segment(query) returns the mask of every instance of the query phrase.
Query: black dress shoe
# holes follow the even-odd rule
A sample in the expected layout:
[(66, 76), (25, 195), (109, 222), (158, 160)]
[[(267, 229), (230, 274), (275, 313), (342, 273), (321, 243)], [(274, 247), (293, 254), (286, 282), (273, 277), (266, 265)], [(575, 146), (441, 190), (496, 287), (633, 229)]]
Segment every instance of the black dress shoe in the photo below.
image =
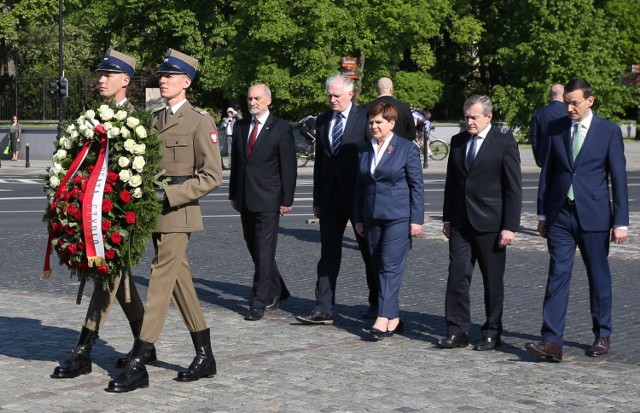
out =
[(547, 340), (543, 340), (539, 343), (527, 343), (525, 346), (526, 351), (531, 354), (537, 357), (543, 358), (548, 361), (559, 362), (562, 360), (562, 346), (554, 343)]
[(309, 325), (329, 325), (333, 324), (333, 320), (332, 316), (322, 313), (318, 311), (314, 311), (308, 316), (296, 316), (295, 319), (301, 323)]
[(438, 346), (442, 348), (460, 348), (468, 346), (469, 342), (469, 337), (467, 333), (461, 333), (459, 334), (455, 334), (447, 337), (438, 341)]
[(257, 321), (263, 318), (264, 314), (264, 309), (254, 308), (250, 308), (249, 312), (246, 316), (245, 314), (244, 320), (251, 321)]
[(363, 328), (362, 330), (367, 333), (371, 334), (376, 340), (381, 340), (386, 337), (392, 337), (394, 333), (393, 331), (383, 331), (376, 328), (372, 326), (373, 327), (367, 328)]
[(595, 339), (595, 340), (592, 346), (586, 353), (586, 355), (592, 357), (596, 357), (608, 354), (610, 349), (610, 337), (599, 337)]
[(501, 345), (501, 341), (500, 337), (484, 337), (483, 339), (474, 346), (474, 350), (479, 351), (486, 351), (495, 350), (497, 346)]

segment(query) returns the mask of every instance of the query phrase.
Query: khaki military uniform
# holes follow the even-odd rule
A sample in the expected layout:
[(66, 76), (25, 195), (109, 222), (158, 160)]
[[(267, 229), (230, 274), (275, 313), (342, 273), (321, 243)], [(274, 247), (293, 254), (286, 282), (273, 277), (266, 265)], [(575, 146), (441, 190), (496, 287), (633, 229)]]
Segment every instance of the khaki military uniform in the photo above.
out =
[(203, 230), (203, 224), (198, 199), (220, 186), (222, 177), (221, 159), (214, 120), (203, 110), (192, 107), (189, 102), (185, 102), (176, 113), (166, 119), (164, 110), (157, 112), (153, 130), (160, 135), (162, 157), (159, 163), (159, 170), (165, 169), (167, 176), (176, 177), (175, 184), (165, 189), (168, 205), (160, 215), (158, 225), (154, 231), (153, 238), (155, 254), (152, 264), (143, 325), (140, 340), (153, 343), (159, 338), (168, 310), (169, 302), (172, 297), (190, 332), (201, 331), (207, 329), (202, 310), (194, 287), (186, 254), (186, 250), (191, 232)]
[[(84, 325), (88, 329), (94, 331), (99, 331), (105, 323), (115, 298), (117, 298), (124, 313), (130, 323), (142, 321), (144, 313), (144, 309), (142, 301), (134, 283), (132, 277), (123, 277), (123, 273), (121, 272), (115, 276), (111, 287), (111, 291), (105, 291), (102, 286), (102, 281), (98, 281), (94, 282), (94, 287), (90, 303), (88, 307)], [(124, 103), (123, 107), (128, 112), (133, 112), (135, 109), (128, 99)], [(127, 302), (126, 291), (127, 286), (129, 289), (130, 300)], [(125, 282), (121, 282), (124, 278)]]

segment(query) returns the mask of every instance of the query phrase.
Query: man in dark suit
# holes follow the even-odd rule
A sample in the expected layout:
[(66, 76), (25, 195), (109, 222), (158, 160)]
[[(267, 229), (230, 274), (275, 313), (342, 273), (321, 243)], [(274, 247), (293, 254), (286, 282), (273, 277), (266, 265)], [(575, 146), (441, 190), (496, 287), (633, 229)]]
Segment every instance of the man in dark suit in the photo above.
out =
[(365, 112), (374, 103), (378, 101), (383, 101), (392, 104), (397, 108), (398, 116), (393, 132), (397, 135), (408, 140), (415, 141), (416, 137), (416, 127), (412, 113), (411, 108), (408, 104), (397, 99), (393, 95), (393, 83), (391, 79), (386, 77), (382, 77), (377, 81), (376, 90), (379, 96), (374, 102), (372, 102), (365, 107)]
[[(542, 340), (538, 343), (528, 343), (525, 348), (531, 354), (552, 361), (560, 361), (562, 357), (562, 348), (570, 281), (576, 247), (580, 248), (589, 281), (591, 315), (595, 340), (586, 355), (595, 357), (607, 354), (610, 350), (612, 291), (611, 274), (608, 261), (609, 242), (619, 243), (626, 241), (629, 221), (628, 194), (623, 138), (619, 126), (595, 115), (591, 109), (595, 99), (588, 81), (576, 79), (569, 82), (564, 89), (564, 101), (569, 117), (556, 120), (549, 128), (550, 145), (548, 159), (543, 165), (540, 177), (538, 194), (539, 234), (546, 238), (550, 256), (549, 271), (543, 309)], [(610, 201), (609, 183), (612, 189)]]
[[(316, 156), (314, 167), (313, 211), (316, 217), (320, 218), (321, 256), (317, 266), (316, 303), (314, 310), (307, 316), (296, 316), (297, 320), (305, 324), (333, 324), (332, 310), (335, 303), (335, 289), (341, 262), (343, 237), (347, 222), (353, 220), (354, 197), (358, 165), (359, 147), (368, 142), (366, 113), (364, 109), (352, 104), (353, 90), (353, 81), (348, 77), (338, 74), (328, 78), (326, 84), (327, 95), (331, 110), (319, 116), (316, 123), (317, 127)], [(366, 317), (377, 318), (378, 292), (378, 281), (371, 267), (367, 241), (362, 237), (355, 234), (362, 257), (365, 264), (370, 304)]]
[(255, 84), (249, 88), (247, 98), (249, 111), (252, 116), (236, 122), (233, 133), (233, 145), (229, 191), (229, 198), (234, 209), (240, 212), (244, 237), (250, 254), (254, 263), (254, 276), (250, 302), (250, 309), (244, 320), (257, 321), (263, 317), (265, 309), (277, 309), (281, 300), (287, 299), (290, 294), (279, 271), (275, 259), (280, 216), (290, 212), (294, 199), (297, 171), (295, 145), (291, 126), (285, 121), (271, 114), (268, 107), (271, 102), (271, 91), (265, 84)]
[(542, 168), (543, 162), (547, 155), (549, 147), (549, 142), (547, 130), (550, 123), (555, 120), (567, 116), (566, 108), (563, 101), (564, 86), (561, 84), (555, 84), (551, 86), (550, 97), (551, 102), (546, 106), (539, 108), (535, 111), (531, 127), (531, 141), (533, 154), (537, 165)]
[(443, 348), (464, 347), (468, 345), (471, 320), (469, 290), (474, 266), (477, 260), (483, 278), (486, 322), (481, 326), (482, 338), (473, 349), (480, 351), (493, 350), (500, 344), (502, 329), (502, 319), (504, 296), (504, 277), (506, 258), (506, 247), (514, 242), (515, 232), (519, 229), (522, 197), (520, 158), (516, 141), (492, 126), (492, 102), (488, 96), (473, 95), (463, 104), (467, 130), (454, 136), (451, 141), (451, 151), (448, 160), (443, 209), (443, 233), (449, 240), (449, 273), (446, 291), (445, 314), (448, 335), (437, 343)]

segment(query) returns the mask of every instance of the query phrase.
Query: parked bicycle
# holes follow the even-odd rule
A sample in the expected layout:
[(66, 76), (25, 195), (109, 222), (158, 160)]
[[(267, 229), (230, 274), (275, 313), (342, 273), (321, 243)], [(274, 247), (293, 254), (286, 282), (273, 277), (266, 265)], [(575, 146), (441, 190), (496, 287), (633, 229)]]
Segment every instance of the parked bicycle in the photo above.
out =
[(302, 167), (306, 166), (309, 160), (315, 160), (315, 139), (309, 142), (305, 148), (301, 151), (297, 151), (297, 166)]

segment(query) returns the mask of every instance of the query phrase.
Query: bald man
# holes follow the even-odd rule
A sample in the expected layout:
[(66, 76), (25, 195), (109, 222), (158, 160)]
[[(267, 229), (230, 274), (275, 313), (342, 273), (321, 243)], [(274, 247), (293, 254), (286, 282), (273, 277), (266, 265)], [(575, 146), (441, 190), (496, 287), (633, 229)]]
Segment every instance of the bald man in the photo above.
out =
[(403, 138), (414, 141), (416, 137), (416, 129), (410, 106), (406, 103), (400, 101), (393, 97), (393, 83), (391, 79), (387, 77), (383, 77), (378, 80), (376, 87), (376, 90), (379, 96), (375, 101), (368, 104), (365, 108), (366, 111), (374, 102), (382, 101), (389, 103), (395, 106), (398, 112), (398, 117), (393, 132)]

